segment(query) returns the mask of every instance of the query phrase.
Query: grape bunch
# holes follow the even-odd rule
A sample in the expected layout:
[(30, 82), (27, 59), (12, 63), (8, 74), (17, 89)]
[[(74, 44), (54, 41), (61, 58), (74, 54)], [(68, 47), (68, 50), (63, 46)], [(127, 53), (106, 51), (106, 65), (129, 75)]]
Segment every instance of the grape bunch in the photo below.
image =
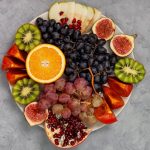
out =
[(53, 44), (57, 46), (62, 50), (65, 55), (67, 64), (66, 66), (65, 73), (66, 76), (68, 81), (73, 82), (74, 82), (77, 77), (79, 76), (86, 79), (96, 92), (98, 92), (102, 91), (101, 85), (107, 83), (107, 79), (109, 75), (113, 75), (114, 67), (114, 66), (117, 61), (117, 57), (115, 54), (111, 54), (107, 52), (107, 50), (104, 46), (106, 42), (104, 39), (98, 39), (96, 35), (92, 33), (88, 34), (81, 34), (80, 30), (71, 29), (67, 24), (62, 25), (61, 23), (58, 23), (54, 20), (44, 20), (41, 18), (37, 18), (36, 23), (40, 30), (42, 34), (43, 41), (46, 43)]
[[(70, 118), (71, 115), (76, 117), (79, 116), (80, 116), (82, 120), (84, 120), (83, 115), (83, 114), (86, 115), (88, 119), (88, 115), (86, 114), (87, 111), (88, 113), (91, 108), (90, 107), (92, 95), (93, 92), (92, 87), (88, 86), (88, 85), (87, 81), (83, 78), (78, 78), (73, 82), (75, 83), (69, 82), (65, 82), (67, 81), (63, 78), (59, 79), (54, 83), (44, 85), (44, 87), (43, 91), (40, 96), (39, 99), (38, 105), (41, 110), (50, 109), (52, 110), (53, 114), (60, 115), (65, 119)], [(93, 114), (94, 112), (89, 115), (90, 117), (93, 116), (93, 118), (91, 118), (88, 120), (90, 125), (92, 121), (93, 122), (94, 118), (96, 120)]]

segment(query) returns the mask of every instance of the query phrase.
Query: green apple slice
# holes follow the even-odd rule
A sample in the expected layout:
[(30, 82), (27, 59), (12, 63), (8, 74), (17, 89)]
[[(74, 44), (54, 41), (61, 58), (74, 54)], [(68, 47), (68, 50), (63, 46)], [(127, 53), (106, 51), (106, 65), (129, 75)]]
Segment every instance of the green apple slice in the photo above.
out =
[(102, 14), (100, 11), (95, 8), (94, 9), (94, 15), (91, 21), (88, 26), (88, 27), (85, 32), (89, 32), (92, 28), (92, 27), (96, 21), (97, 21), (101, 18)]
[(94, 11), (94, 9), (88, 6), (87, 5), (87, 10), (86, 21), (84, 23), (84, 27), (82, 28), (82, 32), (86, 32), (88, 27), (90, 24), (90, 23), (92, 20), (95, 14)]
[(61, 17), (60, 16), (60, 8), (58, 3), (57, 2), (53, 4), (52, 4), (49, 10), (49, 19), (55, 19), (57, 23), (58, 22), (59, 22)]

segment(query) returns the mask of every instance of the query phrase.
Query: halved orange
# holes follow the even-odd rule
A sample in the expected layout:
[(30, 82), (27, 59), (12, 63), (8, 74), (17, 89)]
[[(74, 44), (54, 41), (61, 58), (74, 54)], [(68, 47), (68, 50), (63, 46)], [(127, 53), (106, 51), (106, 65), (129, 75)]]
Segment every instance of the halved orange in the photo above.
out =
[(39, 83), (50, 83), (55, 81), (59, 78), (61, 77), (64, 72), (66, 63), (64, 54), (62, 52), (59, 48), (53, 45), (49, 44), (42, 44), (36, 47), (32, 50), (29, 53), (26, 60), (26, 66), (27, 72), (30, 77), (31, 78), (35, 81)]

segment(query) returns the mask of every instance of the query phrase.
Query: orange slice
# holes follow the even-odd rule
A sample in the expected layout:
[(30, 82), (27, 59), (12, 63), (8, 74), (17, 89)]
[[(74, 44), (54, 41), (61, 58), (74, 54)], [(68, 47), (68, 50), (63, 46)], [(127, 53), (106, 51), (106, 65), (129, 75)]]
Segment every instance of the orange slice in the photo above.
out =
[(59, 48), (53, 45), (49, 44), (42, 44), (36, 47), (31, 51), (29, 53), (26, 60), (26, 66), (27, 72), (30, 77), (31, 78), (35, 81), (39, 83), (50, 83), (55, 81), (59, 78), (61, 77), (64, 72), (66, 63), (64, 54), (62, 52)]

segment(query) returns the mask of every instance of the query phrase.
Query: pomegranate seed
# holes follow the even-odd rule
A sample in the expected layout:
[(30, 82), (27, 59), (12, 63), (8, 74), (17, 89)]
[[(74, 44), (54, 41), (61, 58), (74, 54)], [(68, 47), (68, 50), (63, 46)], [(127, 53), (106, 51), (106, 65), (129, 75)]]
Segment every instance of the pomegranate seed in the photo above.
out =
[(80, 25), (82, 24), (82, 21), (81, 20), (77, 20), (77, 24)]
[(59, 145), (59, 141), (60, 140), (56, 139), (54, 141), (56, 145)]
[(69, 19), (66, 17), (65, 20), (66, 24), (67, 23)]
[(72, 141), (70, 143), (72, 146), (76, 144), (74, 143), (76, 142)]
[(72, 22), (73, 24), (76, 23), (76, 18), (73, 18)]
[(59, 15), (61, 16), (65, 13), (63, 11), (60, 11)]
[(73, 25), (71, 23), (69, 26), (70, 29), (73, 29)]
[(54, 128), (52, 126), (51, 131), (54, 132)]

